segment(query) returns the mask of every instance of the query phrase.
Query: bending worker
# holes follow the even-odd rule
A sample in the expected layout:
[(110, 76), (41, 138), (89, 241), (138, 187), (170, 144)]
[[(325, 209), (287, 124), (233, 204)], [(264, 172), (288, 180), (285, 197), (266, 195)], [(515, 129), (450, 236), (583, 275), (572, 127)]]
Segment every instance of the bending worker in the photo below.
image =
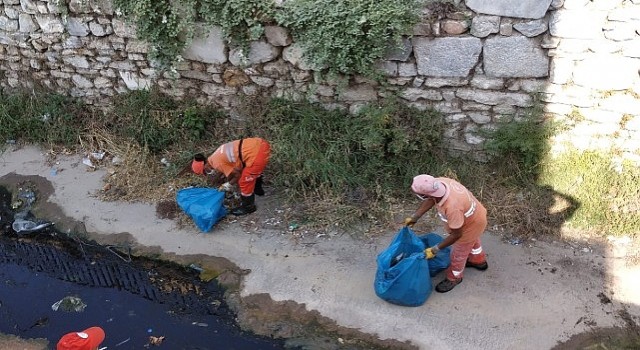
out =
[(444, 293), (449, 291), (462, 281), (464, 268), (471, 267), (481, 270), (486, 270), (488, 266), (481, 244), (480, 238), (487, 225), (487, 212), (485, 208), (468, 189), (455, 180), (443, 177), (434, 178), (430, 175), (422, 174), (413, 178), (412, 191), (423, 201), (414, 215), (405, 219), (405, 225), (412, 226), (425, 213), (435, 206), (437, 210), (437, 215), (444, 224), (444, 228), (449, 234), (442, 242), (426, 249), (425, 254), (428, 260), (433, 258), (439, 250), (453, 245), (451, 252), (451, 263), (446, 272), (446, 278), (436, 286), (436, 291)]
[(262, 173), (267, 164), (270, 157), (270, 145), (266, 140), (259, 138), (245, 138), (226, 143), (218, 147), (216, 151), (207, 158), (202, 154), (195, 154), (191, 167), (194, 173), (201, 175), (207, 175), (212, 182), (226, 179), (227, 182), (220, 186), (220, 190), (230, 191), (233, 186), (238, 185), (241, 193), (241, 205), (231, 210), (231, 214), (238, 216), (256, 212), (255, 195), (265, 195), (262, 186)]

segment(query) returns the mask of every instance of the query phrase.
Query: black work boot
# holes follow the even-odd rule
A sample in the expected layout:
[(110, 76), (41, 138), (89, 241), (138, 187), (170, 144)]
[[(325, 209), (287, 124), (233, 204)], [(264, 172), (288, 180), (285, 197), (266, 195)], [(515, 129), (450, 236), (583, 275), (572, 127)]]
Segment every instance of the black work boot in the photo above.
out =
[(437, 292), (441, 293), (445, 293), (451, 290), (457, 285), (462, 282), (462, 278), (461, 278), (454, 280), (450, 280), (446, 278), (438, 284), (435, 289)]
[(231, 210), (231, 214), (238, 216), (240, 216), (252, 213), (256, 211), (255, 201), (255, 197), (253, 194), (249, 196), (241, 196), (241, 202), (240, 206), (235, 208)]
[(263, 196), (265, 193), (263, 187), (263, 181), (262, 176), (259, 176), (256, 180), (256, 182), (254, 190), (254, 194), (259, 196)]

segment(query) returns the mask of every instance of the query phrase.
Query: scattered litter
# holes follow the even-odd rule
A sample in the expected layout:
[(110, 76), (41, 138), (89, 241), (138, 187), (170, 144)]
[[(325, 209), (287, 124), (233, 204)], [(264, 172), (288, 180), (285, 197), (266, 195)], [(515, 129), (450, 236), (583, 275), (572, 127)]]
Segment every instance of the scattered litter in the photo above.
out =
[(586, 253), (590, 253), (592, 251), (588, 248), (586, 247), (582, 249), (582, 252)]
[(125, 339), (126, 340), (120, 342), (115, 345), (117, 347), (126, 343), (131, 340), (129, 339), (131, 338), (129, 338)]
[(6, 140), (6, 144), (16, 144), (16, 140), (10, 139), (8, 140)]
[(52, 176), (56, 176), (58, 171), (56, 168), (52, 168), (50, 171), (50, 175)]
[(54, 224), (50, 222), (44, 222), (38, 223), (28, 220), (18, 219), (13, 222), (12, 226), (13, 230), (17, 233), (29, 233), (36, 232)]
[(42, 115), (37, 118), (41, 120), (41, 121), (46, 122), (50, 120), (51, 116), (49, 113), (46, 113)]
[(15, 201), (14, 201), (11, 206), (14, 210), (19, 208), (23, 205), (23, 201), (19, 199)]
[(293, 224), (289, 225), (288, 230), (289, 228), (289, 231), (293, 232), (295, 230), (299, 227), (299, 225), (295, 223), (291, 223)]
[(160, 161), (163, 165), (167, 167), (171, 165), (169, 161), (165, 158), (162, 158)]
[(147, 329), (147, 331), (148, 333), (152, 333), (153, 332), (152, 328), (151, 328)]
[(57, 312), (60, 308), (62, 311), (73, 312), (71, 311), (79, 312), (83, 312), (87, 305), (78, 297), (72, 296), (68, 296), (63, 298), (52, 305), (52, 310)]
[(31, 206), (36, 200), (36, 196), (34, 192), (32, 190), (28, 189), (19, 188), (18, 191), (17, 197), (19, 200), (23, 200), (26, 205), (27, 206)]
[(152, 345), (157, 346), (161, 345), (161, 344), (165, 338), (164, 336), (157, 337), (153, 336), (150, 336), (149, 339), (149, 344)]
[(208, 327), (208, 324), (207, 323), (197, 322), (192, 322), (192, 325), (195, 325), (201, 327)]
[(522, 239), (518, 238), (514, 238), (514, 239), (509, 240), (509, 243), (512, 245), (518, 245), (522, 243)]
[(91, 153), (91, 157), (96, 160), (102, 160), (104, 157), (106, 153), (107, 152), (101, 151), (97, 152), (93, 152)]
[(112, 163), (112, 164), (116, 165), (120, 165), (122, 163), (122, 159), (120, 157), (116, 156), (114, 156), (111, 161)]
[(189, 265), (190, 268), (195, 270), (199, 272), (203, 272), (204, 270), (203, 268), (193, 263)]
[(92, 168), (95, 168), (95, 166), (89, 157), (85, 157), (84, 159), (83, 157), (82, 163)]

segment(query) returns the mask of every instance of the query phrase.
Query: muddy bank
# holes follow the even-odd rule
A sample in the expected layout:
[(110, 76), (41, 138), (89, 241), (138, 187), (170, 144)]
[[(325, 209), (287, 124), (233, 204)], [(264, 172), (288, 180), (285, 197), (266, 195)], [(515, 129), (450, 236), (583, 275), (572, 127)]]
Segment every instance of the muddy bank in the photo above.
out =
[[(53, 187), (47, 179), (39, 176), (22, 176), (14, 174), (9, 174), (0, 178), (0, 185), (4, 186), (13, 194), (26, 189), (35, 194), (36, 200), (29, 209), (36, 219), (55, 222), (55, 229), (43, 230), (39, 233), (17, 238), (24, 240), (35, 240), (44, 242), (78, 254), (78, 244), (80, 240), (97, 243), (105, 247), (114, 255), (109, 258), (124, 258), (149, 259), (157, 262), (153, 270), (158, 270), (157, 261), (165, 261), (175, 263), (184, 268), (198, 271), (200, 280), (205, 282), (214, 281), (225, 288), (224, 298), (242, 329), (256, 334), (278, 339), (286, 339), (287, 347), (302, 347), (312, 349), (416, 349), (410, 343), (391, 340), (382, 341), (373, 336), (354, 329), (338, 326), (336, 322), (320, 315), (317, 311), (308, 311), (304, 305), (289, 301), (275, 302), (266, 293), (242, 297), (240, 292), (244, 276), (252, 271), (241, 269), (227, 259), (200, 254), (196, 255), (180, 255), (165, 252), (159, 247), (140, 246), (131, 234), (126, 232), (109, 235), (100, 235), (87, 231), (84, 224), (64, 215), (62, 209), (47, 200), (54, 192)], [(15, 205), (16, 195), (5, 199), (4, 210), (2, 221), (5, 229), (9, 229), (8, 208), (12, 203), (16, 210), (21, 210)], [(200, 289), (183, 281), (174, 284), (173, 288), (179, 288), (191, 290)], [(166, 284), (164, 289), (172, 287)]]

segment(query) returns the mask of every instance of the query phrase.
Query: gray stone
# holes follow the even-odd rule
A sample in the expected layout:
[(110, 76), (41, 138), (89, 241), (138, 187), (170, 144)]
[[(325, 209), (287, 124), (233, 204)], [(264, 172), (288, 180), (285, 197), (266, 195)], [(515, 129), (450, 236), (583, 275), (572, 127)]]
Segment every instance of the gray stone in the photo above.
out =
[(547, 31), (548, 27), (546, 20), (535, 20), (533, 21), (523, 22), (515, 24), (514, 27), (517, 31), (528, 37), (534, 37), (543, 33)]
[(132, 62), (128, 61), (114, 61), (109, 64), (109, 67), (119, 70), (124, 71), (131, 71), (136, 69), (136, 67)]
[(621, 95), (618, 94), (607, 97), (599, 103), (599, 107), (603, 110), (616, 112), (624, 114), (635, 115), (640, 116), (640, 99), (635, 97), (631, 94), (627, 94)]
[(81, 68), (88, 69), (90, 66), (88, 61), (86, 57), (80, 56), (72, 56), (68, 57), (64, 57), (63, 60), (64, 63), (72, 66), (76, 68)]
[(124, 38), (136, 38), (136, 29), (135, 25), (127, 23), (121, 20), (114, 18), (112, 22), (113, 29), (115, 34), (119, 37)]
[(236, 66), (253, 65), (272, 61), (278, 57), (280, 53), (280, 49), (264, 41), (252, 41), (250, 45), (248, 54), (243, 52), (243, 50), (238, 48), (232, 49), (229, 53), (229, 62)]
[(395, 61), (406, 61), (411, 54), (412, 50), (411, 42), (408, 38), (403, 38), (400, 43), (391, 46), (385, 58), (386, 60)]
[(442, 29), (446, 34), (453, 35), (459, 35), (464, 33), (468, 30), (470, 26), (469, 21), (465, 20), (443, 20), (442, 23)]
[(608, 13), (607, 19), (611, 21), (624, 22), (630, 22), (640, 20), (640, 6), (621, 6), (616, 9)]
[(415, 77), (417, 74), (416, 65), (413, 63), (399, 63), (398, 66), (398, 76), (403, 77)]
[(492, 78), (482, 75), (475, 75), (472, 79), (470, 83), (472, 87), (483, 89), (490, 89), (499, 90), (504, 88), (504, 80), (500, 78)]
[(93, 12), (100, 14), (109, 15), (113, 15), (114, 13), (113, 2), (112, 0), (90, 0), (90, 6)]
[(82, 89), (86, 89), (91, 88), (93, 87), (93, 83), (91, 81), (81, 75), (75, 74), (72, 76), (72, 80), (75, 86)]
[(581, 86), (602, 90), (622, 90), (631, 88), (636, 80), (638, 80), (638, 72), (640, 68), (640, 59), (636, 59), (602, 55), (588, 58), (576, 63), (576, 67), (574, 71), (573, 78), (575, 84)]
[(70, 0), (68, 4), (69, 11), (73, 13), (87, 13), (91, 11), (90, 5), (90, 1), (88, 0)]
[(638, 38), (637, 30), (640, 30), (640, 19), (638, 24), (627, 23), (613, 22), (608, 23), (603, 29), (603, 31), (605, 38), (615, 41), (629, 41)]
[(100, 89), (111, 88), (113, 84), (112, 84), (110, 80), (104, 77), (99, 77), (95, 78), (93, 83), (95, 87)]
[(232, 96), (236, 94), (238, 89), (234, 88), (222, 86), (207, 83), (202, 85), (202, 91), (206, 94), (212, 96)]
[(553, 12), (550, 17), (549, 28), (551, 35), (562, 38), (591, 39), (600, 38), (602, 35), (602, 30), (605, 21), (606, 13), (602, 12), (594, 12), (586, 10), (559, 10)]
[(32, 16), (27, 14), (20, 14), (19, 17), (19, 22), (20, 32), (28, 33), (35, 32), (38, 28), (37, 24), (33, 21)]
[(151, 86), (151, 82), (149, 79), (143, 78), (136, 74), (132, 72), (126, 71), (120, 71), (119, 74), (126, 86), (130, 90), (148, 90)]
[(149, 49), (149, 47), (148, 43), (143, 41), (137, 40), (128, 40), (126, 46), (126, 51), (132, 53), (147, 53)]
[(546, 13), (552, 0), (520, 0), (516, 1), (510, 0), (493, 0), (489, 1), (485, 0), (466, 0), (465, 2), (467, 7), (479, 13), (508, 17), (526, 18), (537, 19), (542, 18)]
[(505, 21), (504, 19), (500, 25), (500, 29), (499, 33), (504, 36), (511, 36), (513, 33), (513, 23), (509, 22), (505, 23)]
[(15, 8), (11, 7), (5, 7), (4, 10), (6, 16), (10, 19), (14, 19), (14, 20), (19, 18), (19, 14), (22, 13)]
[(68, 49), (77, 49), (82, 47), (83, 45), (82, 41), (77, 37), (71, 36), (69, 36), (63, 43), (63, 47), (65, 50)]
[(428, 87), (437, 88), (451, 86), (451, 87), (464, 86), (469, 83), (468, 79), (464, 78), (428, 78), (424, 80), (424, 85)]
[(376, 64), (376, 68), (381, 71), (387, 76), (397, 76), (398, 72), (398, 65), (396, 62), (388, 61), (381, 61)]
[(493, 107), (493, 113), (501, 115), (511, 115), (515, 113), (516, 111), (516, 107), (509, 105), (497, 105)]
[(459, 89), (455, 95), (462, 99), (469, 100), (488, 105), (496, 105), (503, 104), (514, 105), (520, 107), (530, 107), (532, 104), (531, 96), (527, 94), (496, 92), (471, 89)]
[(436, 90), (428, 90), (417, 88), (407, 88), (400, 93), (400, 96), (406, 100), (414, 102), (420, 100), (424, 100), (439, 101), (443, 100), (442, 94)]
[(44, 34), (63, 33), (64, 31), (64, 26), (59, 18), (52, 15), (36, 15), (36, 19), (41, 29)]
[(180, 71), (179, 73), (181, 77), (185, 78), (198, 80), (206, 82), (212, 82), (213, 80), (211, 74), (205, 72), (189, 70), (185, 70), (187, 71)]
[(574, 69), (575, 65), (575, 61), (571, 59), (555, 58), (551, 63), (549, 81), (555, 84), (564, 84), (568, 83), (571, 79)]
[(549, 73), (549, 59), (545, 52), (538, 46), (536, 41), (525, 37), (495, 37), (486, 40), (484, 50), (484, 69), (487, 76), (498, 77), (546, 77)]
[(221, 28), (216, 26), (212, 28), (206, 33), (204, 32), (205, 27), (201, 25), (198, 31), (197, 39), (194, 39), (190, 45), (184, 50), (183, 57), (190, 60), (212, 64), (222, 64), (227, 62), (227, 46), (224, 41)]
[(473, 18), (471, 26), (471, 34), (474, 36), (483, 38), (489, 35), (494, 33), (498, 33), (500, 29), (500, 17), (496, 16), (477, 16)]
[(14, 20), (10, 19), (9, 18), (4, 16), (0, 16), (0, 30), (7, 32), (14, 32), (18, 30), (19, 28), (19, 24), (18, 20)]
[(593, 107), (595, 99), (593, 95), (593, 91), (591, 89), (578, 86), (573, 86), (569, 88), (563, 85), (552, 84), (548, 84), (545, 88), (543, 92), (541, 92), (541, 100), (547, 103), (564, 104), (568, 104), (580, 107)]
[(249, 78), (257, 85), (264, 87), (270, 87), (274, 85), (274, 80), (270, 78), (266, 77), (252, 76)]
[(487, 114), (483, 113), (470, 113), (469, 116), (476, 124), (486, 124), (490, 122), (491, 122), (491, 116)]
[(283, 49), (282, 58), (286, 61), (301, 69), (306, 70), (312, 70), (313, 68), (311, 64), (307, 62), (307, 61), (304, 57), (304, 51), (301, 45), (297, 44), (298, 43), (293, 43), (293, 44)]
[(367, 85), (360, 85), (358, 86), (354, 86), (348, 87), (339, 93), (338, 99), (341, 101), (373, 101), (377, 100), (377, 93), (371, 86)]
[(68, 17), (66, 25), (67, 30), (70, 35), (75, 36), (83, 37), (88, 35), (90, 31), (88, 25), (84, 22), (82, 18), (74, 17)]
[(105, 36), (112, 33), (113, 31), (110, 25), (102, 25), (96, 22), (93, 21), (89, 23), (89, 28), (91, 32), (94, 36), (101, 37)]
[(424, 38), (413, 38), (414, 52), (417, 63), (418, 73), (425, 76), (444, 77), (466, 77), (477, 63), (482, 47), (481, 39), (470, 37), (463, 38), (436, 38), (432, 39)]
[(291, 45), (292, 39), (287, 29), (279, 26), (266, 26), (264, 29), (265, 36), (268, 43), (274, 46), (286, 46)]
[(413, 29), (412, 31), (413, 35), (418, 36), (428, 36), (432, 33), (430, 24), (426, 23), (418, 23)]
[(20, 0), (20, 4), (22, 9), (24, 13), (31, 14), (37, 14), (38, 12), (37, 3), (31, 0)]

